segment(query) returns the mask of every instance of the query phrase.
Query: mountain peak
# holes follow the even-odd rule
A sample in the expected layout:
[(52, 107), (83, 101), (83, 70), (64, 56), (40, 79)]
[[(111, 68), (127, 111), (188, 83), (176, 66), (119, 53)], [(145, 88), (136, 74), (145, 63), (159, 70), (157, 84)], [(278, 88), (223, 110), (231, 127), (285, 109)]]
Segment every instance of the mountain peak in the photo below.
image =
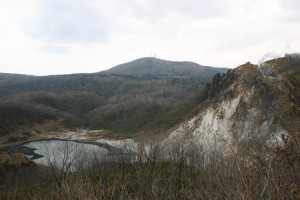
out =
[(257, 67), (257, 65), (255, 65), (249, 62), (244, 63), (246, 64), (241, 65), (234, 69), (234, 72), (235, 70), (238, 74), (245, 75), (249, 75), (260, 76), (261, 74)]
[(145, 57), (130, 62), (119, 65), (108, 70), (102, 73), (110, 74), (142, 76), (147, 75), (155, 76), (190, 77), (204, 77), (211, 76), (216, 73), (224, 73), (229, 69), (223, 68), (216, 68), (207, 66), (203, 66), (196, 63), (184, 61), (172, 61), (164, 60), (152, 57)]

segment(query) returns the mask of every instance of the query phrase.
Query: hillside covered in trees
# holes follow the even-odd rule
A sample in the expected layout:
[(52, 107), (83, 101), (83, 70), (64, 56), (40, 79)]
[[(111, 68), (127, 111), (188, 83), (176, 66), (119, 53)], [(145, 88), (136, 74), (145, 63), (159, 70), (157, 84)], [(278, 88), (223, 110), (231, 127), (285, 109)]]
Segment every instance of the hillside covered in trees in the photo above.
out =
[[(174, 124), (181, 114), (188, 110), (190, 105), (196, 101), (196, 97), (200, 90), (211, 80), (212, 76), (218, 73), (226, 72), (226, 69), (207, 67), (201, 66), (197, 64), (188, 62), (179, 62), (165, 61), (153, 58), (143, 58), (116, 67), (103, 72), (88, 74), (80, 74), (45, 76), (32, 76), (13, 74), (0, 74), (0, 134), (4, 135), (19, 129), (27, 129), (36, 124), (40, 124), (50, 120), (56, 121), (69, 128), (105, 129), (117, 133), (132, 133), (150, 128), (153, 123), (157, 125), (155, 129), (164, 128)], [(178, 105), (184, 105), (182, 108), (178, 109)], [(163, 117), (165, 123), (160, 123)]]

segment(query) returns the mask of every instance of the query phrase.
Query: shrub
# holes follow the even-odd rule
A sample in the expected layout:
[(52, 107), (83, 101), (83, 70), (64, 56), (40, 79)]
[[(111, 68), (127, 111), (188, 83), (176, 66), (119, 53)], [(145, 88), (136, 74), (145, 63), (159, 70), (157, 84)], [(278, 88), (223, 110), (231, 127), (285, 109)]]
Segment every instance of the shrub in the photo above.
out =
[[(28, 187), (26, 183), (17, 186), (13, 179), (4, 184), (11, 185), (1, 192), (0, 199), (8, 198), (12, 194), (21, 194), (19, 199), (300, 199), (300, 157), (299, 144), (293, 140), (280, 147), (272, 148), (258, 142), (254, 145), (257, 151), (251, 151), (252, 145), (244, 148), (250, 150), (241, 152), (234, 152), (229, 156), (218, 150), (213, 151), (208, 154), (202, 151), (201, 148), (179, 145), (167, 150), (158, 145), (142, 145), (137, 152), (124, 151), (105, 157), (95, 157), (91, 160), (81, 160), (89, 164), (89, 168), (82, 168), (78, 171), (65, 173), (51, 167), (44, 176), (40, 176), (30, 182), (33, 187)], [(59, 174), (63, 174), (62, 178), (57, 179)]]

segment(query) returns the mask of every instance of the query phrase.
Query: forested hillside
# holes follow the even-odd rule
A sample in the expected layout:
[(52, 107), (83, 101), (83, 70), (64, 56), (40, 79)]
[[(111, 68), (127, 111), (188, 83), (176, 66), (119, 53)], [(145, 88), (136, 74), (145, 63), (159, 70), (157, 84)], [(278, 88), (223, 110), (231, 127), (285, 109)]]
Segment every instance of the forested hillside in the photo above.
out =
[[(150, 124), (159, 123), (161, 117), (166, 118), (170, 121), (165, 124), (174, 124), (178, 117), (174, 114), (184, 113), (183, 111), (193, 102), (201, 89), (209, 82), (213, 75), (219, 72), (224, 72), (227, 70), (209, 67), (203, 67), (193, 63), (191, 68), (190, 64), (183, 62), (178, 66), (178, 62), (164, 61), (168, 65), (162, 65), (162, 60), (151, 58), (149, 63), (149, 58), (145, 58), (125, 64), (122, 69), (122, 65), (117, 67), (123, 73), (108, 73), (109, 71), (90, 74), (80, 74), (45, 76), (33, 76), (9, 74), (0, 74), (0, 134), (3, 135), (21, 128), (27, 128), (35, 124), (39, 124), (49, 120), (55, 120), (70, 128), (82, 128), (105, 129), (109, 130), (115, 133), (133, 133), (148, 128), (152, 128)], [(132, 69), (137, 69), (140, 65), (139, 74), (133, 73)], [(155, 73), (147, 73), (153, 69), (160, 69)], [(176, 108), (177, 106), (187, 104), (183, 109)], [(161, 128), (167, 126), (162, 124), (157, 128)]]

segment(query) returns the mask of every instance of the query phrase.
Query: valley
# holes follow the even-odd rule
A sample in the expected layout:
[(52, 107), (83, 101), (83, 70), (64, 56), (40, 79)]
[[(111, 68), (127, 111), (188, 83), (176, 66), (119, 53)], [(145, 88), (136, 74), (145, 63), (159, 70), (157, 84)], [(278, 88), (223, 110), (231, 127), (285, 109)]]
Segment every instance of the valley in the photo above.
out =
[[(182, 114), (196, 103), (196, 97), (201, 89), (208, 83), (214, 74), (228, 70), (209, 67), (205, 67), (192, 63), (164, 61), (152, 58), (143, 58), (127, 64), (128, 72), (115, 72), (114, 68), (110, 70), (103, 72), (91, 74), (79, 74), (55, 76), (38, 77), (22, 75), (4, 74), (0, 74), (0, 135), (5, 135), (17, 131), (22, 132), (31, 127), (44, 124), (59, 123), (58, 127), (69, 129), (104, 129), (117, 134), (132, 134), (136, 132), (141, 132), (154, 126), (152, 123), (156, 124), (158, 128), (165, 129), (178, 122), (176, 118), (176, 114)], [(140, 70), (140, 74), (136, 74), (135, 66), (142, 63), (150, 64), (148, 68)], [(160, 70), (164, 67), (166, 69), (157, 74), (157, 71), (149, 72), (146, 69), (152, 68)], [(164, 127), (160, 120), (163, 120), (169, 123), (168, 127)], [(170, 67), (176, 62), (177, 68)], [(183, 109), (177, 107), (184, 104)], [(169, 119), (159, 119), (164, 117)], [(129, 69), (131, 65), (133, 69)]]

